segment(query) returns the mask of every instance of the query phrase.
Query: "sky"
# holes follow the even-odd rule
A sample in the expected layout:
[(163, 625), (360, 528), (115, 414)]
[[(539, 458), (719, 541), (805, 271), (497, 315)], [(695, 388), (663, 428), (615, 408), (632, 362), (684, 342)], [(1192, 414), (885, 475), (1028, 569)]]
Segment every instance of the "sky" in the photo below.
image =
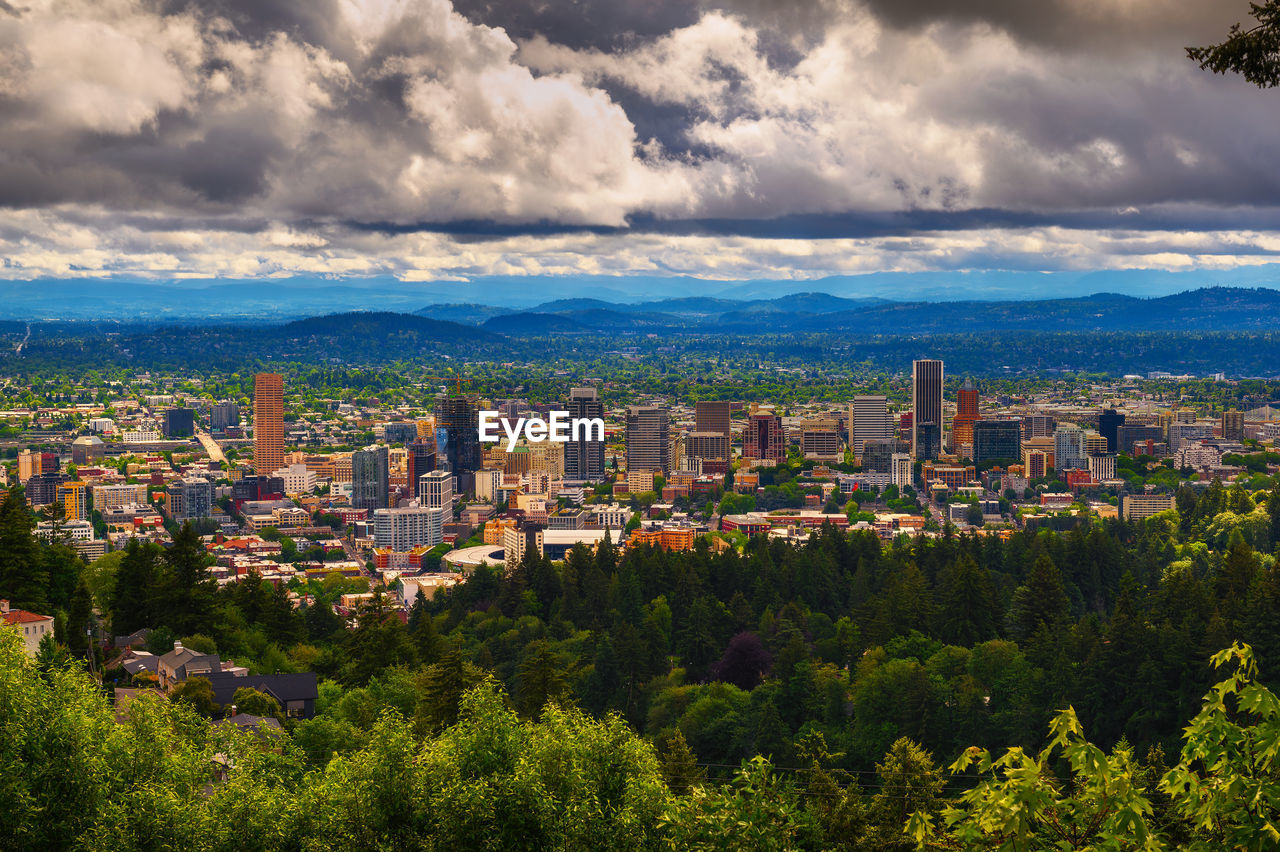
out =
[(480, 280), (487, 276), (686, 276), (706, 280), (807, 279), (872, 272), (1167, 270), (1213, 274), (1273, 262), (1280, 245), (1280, 94), (1197, 69), (1183, 47), (1212, 43), (1249, 12), (1238, 0), (523, 0), (6, 0), (0, 0), (0, 278), (15, 280), (111, 276), (155, 280), (389, 276), (407, 282)]

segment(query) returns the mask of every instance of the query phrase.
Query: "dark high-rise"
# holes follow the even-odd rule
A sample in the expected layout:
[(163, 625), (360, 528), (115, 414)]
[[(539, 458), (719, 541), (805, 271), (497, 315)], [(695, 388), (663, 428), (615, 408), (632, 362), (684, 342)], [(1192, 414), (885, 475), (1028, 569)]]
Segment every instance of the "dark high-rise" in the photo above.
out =
[(653, 406), (633, 406), (627, 409), (626, 428), (626, 463), (628, 471), (653, 471), (665, 475), (670, 469), (670, 431), (668, 410)]
[(750, 415), (744, 432), (743, 455), (747, 460), (777, 464), (786, 461), (786, 443), (781, 418), (773, 413), (763, 412)]
[[(564, 476), (566, 480), (581, 482), (595, 482), (603, 480), (605, 475), (605, 446), (603, 440), (575, 440), (571, 430), (570, 439), (564, 446)], [(603, 419), (603, 405), (595, 388), (591, 387), (571, 388), (566, 408), (571, 419)], [(586, 437), (585, 433), (579, 437)]]
[(1134, 443), (1150, 441), (1157, 443), (1162, 443), (1166, 440), (1164, 430), (1157, 425), (1129, 424), (1125, 423), (1117, 427), (1117, 452), (1127, 454), (1134, 454)]
[(231, 401), (222, 401), (214, 404), (210, 410), (209, 420), (210, 430), (214, 432), (223, 432), (229, 427), (235, 427), (240, 425), (240, 413), (238, 404)]
[(163, 430), (166, 438), (188, 438), (194, 436), (194, 410), (186, 408), (170, 408), (163, 412)]
[(34, 507), (48, 505), (58, 501), (58, 487), (72, 479), (66, 474), (58, 472), (48, 472), (35, 475), (29, 478), (25, 484), (25, 494), (29, 505)]
[(1107, 440), (1107, 452), (1113, 454), (1119, 452), (1118, 429), (1125, 424), (1125, 415), (1118, 413), (1113, 409), (1107, 409), (1100, 414), (1098, 420), (1098, 433)]
[(1244, 413), (1235, 409), (1231, 409), (1222, 413), (1220, 427), (1221, 435), (1224, 439), (1242, 441), (1244, 437)]
[(716, 433), (724, 435), (730, 435), (731, 409), (731, 403), (726, 401), (698, 401), (695, 406), (695, 432), (702, 433)]
[(352, 487), (351, 504), (353, 508), (371, 510), (388, 507), (389, 481), (389, 460), (387, 447), (374, 445), (352, 453)]
[(944, 368), (942, 360), (915, 360), (913, 364), (912, 372), (913, 388), (912, 451), (917, 459), (935, 459), (939, 457), (942, 449)]
[(482, 455), (479, 439), (479, 412), (478, 399), (473, 395), (441, 395), (436, 398), (436, 426), (440, 457), (437, 458), (437, 464), (447, 463), (450, 471), (457, 475), (474, 472), (480, 468)]
[(232, 498), (238, 506), (243, 501), (252, 501), (282, 499), (284, 495), (285, 485), (282, 477), (263, 475), (250, 475), (232, 483)]
[(861, 463), (864, 472), (891, 473), (892, 469), (892, 455), (909, 452), (910, 446), (908, 442), (891, 437), (886, 438), (869, 438), (864, 441)]
[(1056, 428), (1056, 421), (1052, 416), (1040, 414), (1035, 414), (1022, 417), (1023, 440), (1027, 440), (1037, 437), (1052, 437)]
[(406, 443), (406, 453), (407, 481), (411, 490), (416, 489), (419, 479), (423, 474), (434, 471), (436, 467), (436, 446), (434, 440), (419, 439)]
[(1022, 426), (1020, 419), (1001, 419), (999, 420), (980, 420), (972, 424), (973, 462), (977, 464), (998, 460), (1006, 460), (1012, 463), (1021, 462), (1021, 448)]
[(914, 425), (913, 430), (918, 450), (917, 458), (921, 460), (935, 460), (940, 456), (942, 443), (942, 431), (939, 424), (931, 422), (926, 422)]
[(398, 421), (384, 424), (384, 441), (389, 444), (407, 444), (418, 439), (418, 433), (417, 423), (410, 421)]

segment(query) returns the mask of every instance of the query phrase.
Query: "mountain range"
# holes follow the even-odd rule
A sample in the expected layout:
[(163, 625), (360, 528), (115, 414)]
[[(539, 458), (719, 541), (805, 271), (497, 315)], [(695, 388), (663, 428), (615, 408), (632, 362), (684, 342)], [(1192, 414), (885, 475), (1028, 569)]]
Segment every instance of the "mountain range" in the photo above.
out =
[(883, 299), (850, 299), (819, 293), (804, 293), (763, 300), (736, 301), (718, 298), (683, 297), (632, 304), (611, 303), (596, 299), (553, 300), (523, 311), (504, 311), (494, 306), (458, 304), (425, 306), (416, 315), (478, 326), (487, 331), (510, 336), (643, 332), (666, 333), (843, 333), (855, 335), (891, 335), (919, 333), (1025, 331), (1280, 331), (1280, 289), (1213, 287), (1150, 299), (1103, 292), (1082, 298), (1027, 301), (896, 302)]
[(677, 276), (487, 276), (468, 281), (408, 282), (389, 277), (328, 279), (302, 277), (255, 280), (203, 280), (47, 279), (28, 281), (0, 280), (0, 320), (111, 320), (185, 324), (282, 322), (315, 316), (356, 311), (412, 312), (429, 305), (437, 318), (475, 324), (496, 316), (525, 312), (558, 314), (592, 309), (669, 314), (684, 323), (693, 318), (737, 312), (828, 315), (843, 309), (859, 312), (874, 302), (919, 303), (990, 303), (1036, 301), (1072, 301), (1092, 293), (1117, 293), (1136, 298), (1160, 297), (1211, 286), (1249, 288), (1280, 286), (1280, 263), (1222, 271), (1123, 270), (1083, 272), (1003, 270), (942, 272), (883, 272), (812, 279), (719, 281)]

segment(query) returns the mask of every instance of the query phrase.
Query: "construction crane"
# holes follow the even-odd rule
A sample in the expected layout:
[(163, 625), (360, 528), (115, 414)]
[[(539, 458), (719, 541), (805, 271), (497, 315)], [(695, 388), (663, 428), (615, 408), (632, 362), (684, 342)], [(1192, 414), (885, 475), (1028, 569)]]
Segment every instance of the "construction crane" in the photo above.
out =
[(442, 376), (429, 376), (425, 378), (429, 381), (453, 382), (455, 386), (455, 394), (460, 394), (460, 387), (463, 382), (469, 383), (470, 379), (453, 376), (448, 377)]

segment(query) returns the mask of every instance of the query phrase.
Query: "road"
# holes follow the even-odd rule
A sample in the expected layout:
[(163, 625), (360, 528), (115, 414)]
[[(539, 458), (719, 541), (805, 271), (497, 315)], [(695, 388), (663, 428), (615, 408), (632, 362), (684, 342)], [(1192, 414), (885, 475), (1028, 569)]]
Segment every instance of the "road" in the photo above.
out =
[(208, 433), (202, 432), (197, 432), (195, 436), (200, 443), (211, 460), (226, 464), (227, 458), (220, 447)]

